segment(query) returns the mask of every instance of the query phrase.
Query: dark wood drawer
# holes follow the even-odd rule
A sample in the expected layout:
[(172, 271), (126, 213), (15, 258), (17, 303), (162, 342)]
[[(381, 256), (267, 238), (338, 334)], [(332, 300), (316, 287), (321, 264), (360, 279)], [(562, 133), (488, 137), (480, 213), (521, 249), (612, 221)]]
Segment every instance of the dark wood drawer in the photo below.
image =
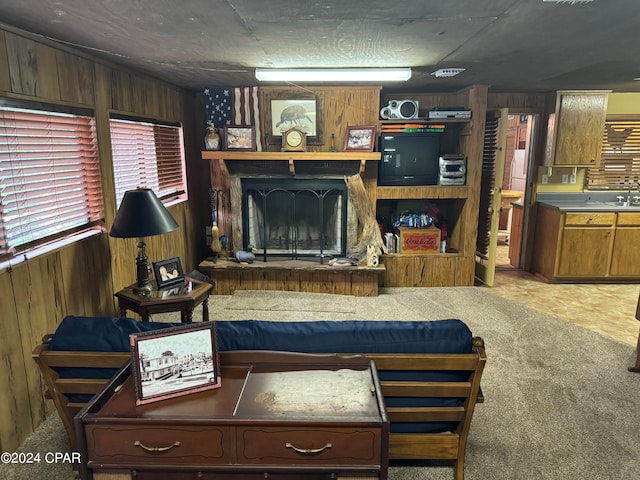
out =
[(176, 464), (207, 465), (229, 463), (234, 459), (233, 450), (232, 430), (224, 427), (202, 427), (171, 425), (160, 426), (124, 425), (111, 425), (95, 424), (86, 426), (89, 461), (109, 464), (134, 462), (139, 465), (150, 464)]
[(347, 428), (308, 428), (302, 427), (280, 428), (238, 428), (237, 433), (237, 451), (239, 463), (254, 464), (320, 465), (329, 465), (339, 463), (343, 465), (375, 465), (380, 463), (381, 430), (374, 428), (369, 429)]

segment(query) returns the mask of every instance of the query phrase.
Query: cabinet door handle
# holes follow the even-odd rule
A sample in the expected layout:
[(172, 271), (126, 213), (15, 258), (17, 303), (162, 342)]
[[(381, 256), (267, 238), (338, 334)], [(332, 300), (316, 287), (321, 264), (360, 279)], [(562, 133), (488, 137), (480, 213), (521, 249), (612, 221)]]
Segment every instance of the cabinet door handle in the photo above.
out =
[(145, 450), (149, 452), (162, 452), (167, 451), (175, 447), (181, 446), (179, 445), (182, 444), (178, 441), (171, 445), (163, 447), (150, 447), (145, 445), (141, 442), (139, 441), (135, 441), (133, 446), (138, 446)]
[(319, 453), (327, 449), (332, 447), (332, 443), (328, 443), (324, 446), (319, 448), (313, 449), (303, 449), (299, 448), (288, 442), (285, 445), (286, 448), (290, 448), (299, 453), (304, 454), (312, 454)]

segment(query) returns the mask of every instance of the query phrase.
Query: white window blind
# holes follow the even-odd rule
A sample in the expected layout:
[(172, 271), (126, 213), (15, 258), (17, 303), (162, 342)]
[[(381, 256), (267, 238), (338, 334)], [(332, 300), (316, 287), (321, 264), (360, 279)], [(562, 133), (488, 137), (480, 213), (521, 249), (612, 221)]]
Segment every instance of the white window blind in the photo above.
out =
[(9, 258), (30, 248), (45, 244), (57, 238), (98, 225), (104, 218), (99, 163), (97, 153), (94, 119), (90, 116), (7, 106), (8, 101), (0, 105), (0, 259)]
[(628, 119), (608, 119), (605, 124), (601, 164), (597, 167), (588, 168), (587, 185), (588, 190), (626, 189), (630, 182), (637, 183), (640, 179), (640, 120)]
[(185, 172), (182, 128), (178, 126), (156, 124), (148, 122), (111, 118), (110, 123), (112, 149), (117, 205), (119, 206), (125, 192), (139, 187), (152, 189), (160, 199), (164, 201), (180, 199), (186, 199), (186, 179)]

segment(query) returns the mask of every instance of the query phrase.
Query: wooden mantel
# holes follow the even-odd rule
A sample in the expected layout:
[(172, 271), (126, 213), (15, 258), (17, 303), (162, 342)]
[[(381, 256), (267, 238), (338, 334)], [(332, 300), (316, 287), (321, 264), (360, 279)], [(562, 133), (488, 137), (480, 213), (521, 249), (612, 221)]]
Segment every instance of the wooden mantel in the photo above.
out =
[(293, 176), (295, 172), (294, 162), (299, 161), (360, 161), (360, 174), (364, 172), (366, 161), (379, 161), (381, 157), (380, 152), (364, 152), (360, 151), (338, 152), (266, 152), (244, 151), (202, 151), (202, 160), (221, 160), (225, 162), (237, 160), (248, 161), (287, 161), (289, 164), (289, 171)]

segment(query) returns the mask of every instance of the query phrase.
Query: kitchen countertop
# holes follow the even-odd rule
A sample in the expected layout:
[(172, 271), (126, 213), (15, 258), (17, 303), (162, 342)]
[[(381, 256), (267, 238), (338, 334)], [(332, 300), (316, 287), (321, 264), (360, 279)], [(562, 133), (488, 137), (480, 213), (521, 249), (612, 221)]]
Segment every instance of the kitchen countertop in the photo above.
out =
[[(622, 192), (606, 193), (592, 193), (538, 194), (537, 199), (537, 203), (543, 206), (553, 208), (562, 211), (575, 211), (580, 212), (593, 211), (616, 212), (640, 212), (640, 203), (633, 201), (634, 194), (632, 197), (632, 203), (629, 205), (625, 205), (617, 200), (616, 196), (622, 194)], [(627, 195), (625, 191), (623, 195), (626, 201)]]

